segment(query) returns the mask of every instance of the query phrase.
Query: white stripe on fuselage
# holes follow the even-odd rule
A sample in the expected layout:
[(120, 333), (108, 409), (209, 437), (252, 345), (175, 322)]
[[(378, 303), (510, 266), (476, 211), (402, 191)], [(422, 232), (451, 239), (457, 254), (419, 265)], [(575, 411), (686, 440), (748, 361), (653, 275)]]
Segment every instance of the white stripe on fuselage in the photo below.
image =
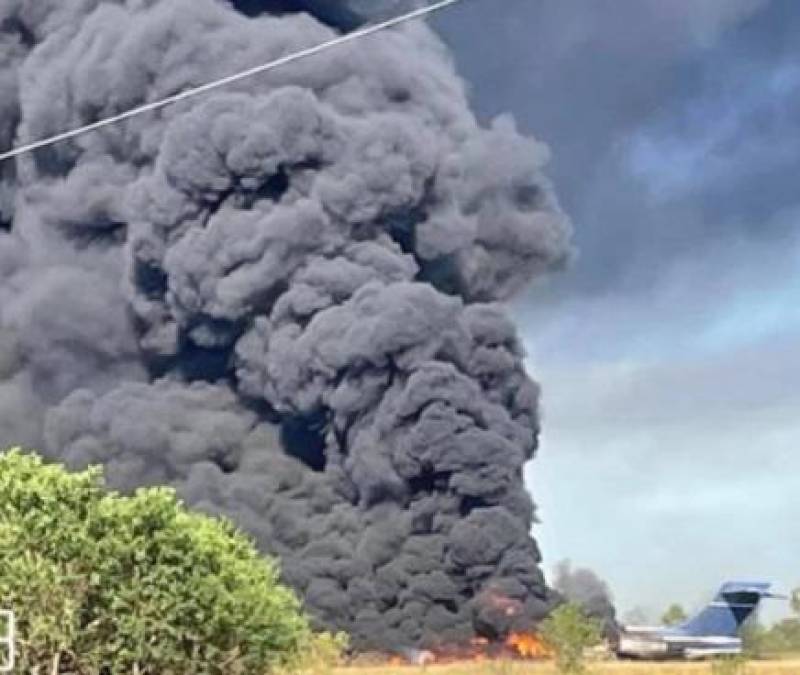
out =
[(725, 636), (702, 636), (680, 635), (662, 635), (660, 638), (671, 644), (693, 643), (699, 643), (704, 645), (727, 646), (737, 646), (741, 644), (741, 638)]
[(740, 644), (741, 639), (737, 637), (718, 635), (694, 635), (678, 632), (672, 632), (668, 629), (661, 627), (623, 626), (623, 633), (629, 636), (639, 638), (659, 639), (672, 644), (679, 644), (684, 642), (695, 643), (727, 645), (735, 645)]

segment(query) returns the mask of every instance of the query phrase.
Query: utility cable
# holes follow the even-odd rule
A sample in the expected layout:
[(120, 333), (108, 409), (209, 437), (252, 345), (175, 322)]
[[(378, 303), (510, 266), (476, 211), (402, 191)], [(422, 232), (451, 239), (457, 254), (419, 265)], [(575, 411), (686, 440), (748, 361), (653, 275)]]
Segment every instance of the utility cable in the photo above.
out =
[(146, 113), (151, 112), (210, 91), (315, 55), (327, 50), (368, 36), (416, 19), (425, 17), (457, 3), (462, 0), (441, 0), (433, 4), (379, 23), (369, 25), (312, 47), (304, 49), (226, 77), (189, 89), (159, 100), (142, 105), (87, 125), (14, 148), (0, 155), (0, 162), (91, 132), (101, 129)]

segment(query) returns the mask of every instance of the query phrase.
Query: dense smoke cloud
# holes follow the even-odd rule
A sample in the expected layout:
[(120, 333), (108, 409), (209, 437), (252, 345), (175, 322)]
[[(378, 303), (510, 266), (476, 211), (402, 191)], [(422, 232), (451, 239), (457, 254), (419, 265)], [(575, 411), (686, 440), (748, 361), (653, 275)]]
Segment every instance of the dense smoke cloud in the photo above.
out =
[[(319, 623), (351, 632), (358, 646), (396, 647), (495, 635), (534, 623), (555, 601), (539, 570), (540, 555), (529, 533), (535, 508), (522, 483), (522, 468), (537, 448), (539, 391), (523, 370), (521, 346), (501, 304), (535, 276), (561, 267), (570, 257), (570, 229), (541, 170), (548, 157), (544, 146), (518, 134), (510, 117), (479, 127), (442, 44), (424, 27), (413, 25), (205, 97), (37, 153), (2, 167), (0, 246), (0, 440), (37, 447), (75, 467), (102, 461), (112, 485), (127, 490), (143, 484), (174, 484), (191, 504), (231, 516), (283, 561), (284, 577), (300, 592)], [(70, 2), (7, 2), (0, 11), (1, 146), (65, 130), (327, 39), (335, 29), (285, 3), (251, 3), (246, 13), (221, 0), (86, 0)]]

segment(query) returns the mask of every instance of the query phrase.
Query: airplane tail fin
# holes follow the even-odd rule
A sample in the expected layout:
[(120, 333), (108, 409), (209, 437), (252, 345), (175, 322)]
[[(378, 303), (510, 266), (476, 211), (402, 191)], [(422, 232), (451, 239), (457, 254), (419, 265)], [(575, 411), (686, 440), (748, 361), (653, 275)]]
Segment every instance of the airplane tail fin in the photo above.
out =
[(698, 614), (681, 625), (680, 630), (684, 633), (690, 635), (712, 635), (736, 637), (742, 624), (755, 612), (761, 599), (767, 597), (779, 597), (768, 592), (771, 584), (764, 582), (726, 582), (721, 588), (713, 601)]

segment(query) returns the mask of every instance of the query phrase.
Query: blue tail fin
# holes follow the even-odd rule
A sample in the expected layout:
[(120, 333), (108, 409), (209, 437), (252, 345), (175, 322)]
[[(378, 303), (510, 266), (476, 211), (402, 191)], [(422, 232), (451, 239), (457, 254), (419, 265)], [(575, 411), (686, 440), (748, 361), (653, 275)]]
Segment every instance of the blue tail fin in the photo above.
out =
[(687, 621), (678, 628), (681, 632), (690, 635), (705, 636), (709, 635), (736, 637), (742, 624), (753, 614), (762, 598), (771, 596), (769, 589), (771, 584), (764, 582), (728, 582), (723, 585), (713, 601), (696, 616)]

